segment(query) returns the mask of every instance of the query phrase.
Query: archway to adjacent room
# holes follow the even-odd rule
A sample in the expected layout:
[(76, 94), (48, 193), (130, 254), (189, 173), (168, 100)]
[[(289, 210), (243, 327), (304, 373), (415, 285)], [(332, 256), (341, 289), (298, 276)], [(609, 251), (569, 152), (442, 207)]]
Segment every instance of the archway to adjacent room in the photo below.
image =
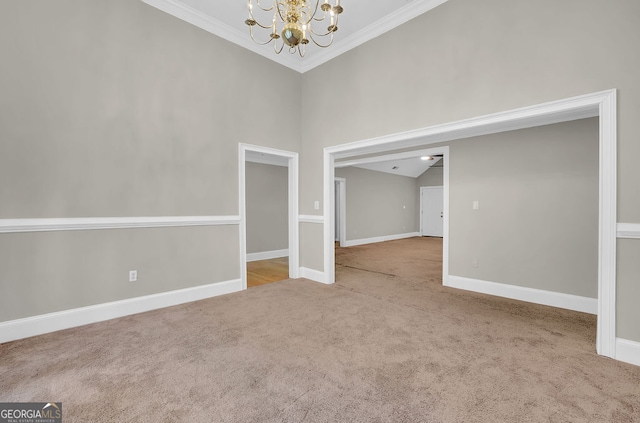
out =
[[(598, 235), (598, 265), (597, 334), (596, 349), (599, 354), (615, 358), (615, 320), (616, 206), (616, 90), (606, 91), (460, 121), (328, 148), (324, 149), (324, 167), (325, 239), (324, 244), (325, 282), (333, 283), (335, 278), (334, 245), (334, 223), (332, 210), (334, 206), (334, 168), (336, 159), (384, 153), (392, 150), (407, 149), (460, 139), (593, 117), (599, 117), (599, 192)], [(442, 278), (444, 286), (450, 286), (448, 263), (448, 246), (445, 245)], [(448, 236), (448, 223), (445, 222), (444, 233), (445, 244)]]
[[(247, 288), (247, 262), (255, 263), (262, 262), (263, 266), (253, 266), (252, 271), (274, 273), (270, 276), (266, 275), (265, 280), (282, 273), (282, 278), (297, 278), (299, 269), (298, 212), (298, 153), (245, 144), (239, 144), (239, 180), (240, 244), (240, 271), (243, 290)], [(248, 255), (247, 228), (247, 207), (248, 203), (247, 168), (248, 162), (260, 166), (275, 167), (271, 170), (286, 169), (286, 232), (287, 230), (286, 245), (279, 245), (275, 250), (272, 246), (265, 251), (252, 251)], [(262, 222), (259, 226), (267, 226), (269, 222)], [(282, 265), (278, 260), (285, 260)], [(280, 180), (281, 184), (285, 180)]]

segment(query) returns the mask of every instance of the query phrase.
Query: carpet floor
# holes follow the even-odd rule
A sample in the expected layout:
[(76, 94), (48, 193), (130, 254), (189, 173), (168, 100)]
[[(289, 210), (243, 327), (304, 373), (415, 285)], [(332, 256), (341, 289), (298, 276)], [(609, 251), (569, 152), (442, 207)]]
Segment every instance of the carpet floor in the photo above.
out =
[(336, 250), (337, 284), (328, 286), (304, 280), (287, 280), (228, 295), (8, 343), (0, 345), (0, 402), (27, 401), (62, 401), (64, 422), (508, 422), (640, 422), (640, 368), (595, 355), (595, 316), (446, 288), (440, 282), (441, 239), (414, 238)]

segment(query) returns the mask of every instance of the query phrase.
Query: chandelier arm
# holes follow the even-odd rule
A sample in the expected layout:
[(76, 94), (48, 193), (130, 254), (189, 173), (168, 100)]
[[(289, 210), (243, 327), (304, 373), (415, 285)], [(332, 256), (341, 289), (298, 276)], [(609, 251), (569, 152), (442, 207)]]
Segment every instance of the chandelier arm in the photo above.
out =
[[(251, 39), (258, 45), (266, 45), (273, 41), (273, 48), (275, 53), (280, 54), (287, 45), (289, 53), (293, 54), (298, 53), (300, 57), (304, 57), (306, 53), (306, 46), (311, 40), (317, 47), (324, 48), (331, 46), (334, 40), (334, 34), (338, 29), (339, 14), (343, 11), (339, 4), (339, 0), (336, 0), (336, 6), (331, 6), (328, 1), (315, 0), (256, 0), (256, 4), (261, 11), (273, 13), (273, 22), (269, 25), (264, 25), (255, 18), (253, 12), (253, 0), (248, 0), (249, 18), (244, 22), (249, 26)], [(264, 42), (257, 40), (253, 30), (255, 26), (263, 30), (271, 30), (270, 38)], [(324, 33), (316, 32), (312, 26), (313, 21), (320, 22), (328, 20), (327, 11), (330, 15), (330, 23)], [(284, 24), (282, 43), (278, 47), (278, 41), (281, 37), (277, 31), (278, 17), (280, 25)], [(261, 4), (267, 2), (272, 2), (270, 7), (266, 8)], [(325, 26), (321, 24), (316, 26)]]
[(257, 20), (253, 14), (251, 7), (249, 10), (249, 14), (250, 20), (252, 20), (254, 24), (264, 29), (271, 29), (272, 27), (272, 25), (267, 26), (263, 25)]
[(274, 42), (274, 51), (276, 54), (280, 54), (282, 51), (284, 47), (285, 43), (283, 42), (280, 48), (281, 49), (277, 49), (277, 42)]
[(268, 26), (263, 25), (258, 21), (254, 19), (255, 24), (260, 27), (264, 29), (272, 29), (273, 27), (272, 25), (268, 25)]
[(311, 41), (319, 47), (322, 48), (326, 48), (332, 45), (333, 41), (333, 34), (331, 31), (330, 39), (330, 40), (328, 44), (324, 45), (321, 44), (316, 41), (312, 34), (310, 36)]
[(250, 34), (251, 38), (256, 44), (261, 45), (265, 45), (271, 42), (274, 39), (269, 39), (268, 41), (264, 42), (259, 41), (255, 39), (251, 26), (250, 28)]
[(277, 2), (275, 1), (273, 1), (273, 5), (272, 3), (271, 7), (267, 8), (262, 7), (261, 3), (260, 5), (260, 0), (256, 0), (256, 2), (259, 8), (264, 11), (267, 12), (272, 11), (275, 7)]
[[(309, 25), (312, 20), (317, 20), (315, 17), (318, 11), (319, 4), (320, 0), (316, 0), (316, 2), (315, 7), (313, 12), (306, 22), (304, 22), (304, 24)], [(311, 10), (307, 5), (307, 9), (310, 11)]]
[(323, 34), (315, 32), (311, 26), (309, 29), (309, 32), (313, 35), (315, 35), (319, 37), (325, 37), (333, 34), (333, 31), (329, 31)]
[(277, 7), (277, 12), (280, 18), (283, 23), (286, 21), (282, 13), (282, 11), (281, 7), (285, 7), (284, 3), (280, 2), (281, 1), (274, 0), (275, 3)]

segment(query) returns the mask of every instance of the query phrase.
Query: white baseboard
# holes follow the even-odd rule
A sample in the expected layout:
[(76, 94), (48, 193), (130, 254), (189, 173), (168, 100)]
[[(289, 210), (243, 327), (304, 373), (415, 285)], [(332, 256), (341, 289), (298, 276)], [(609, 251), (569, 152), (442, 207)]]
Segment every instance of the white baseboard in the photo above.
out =
[(246, 261), (249, 262), (264, 260), (267, 260), (284, 257), (289, 257), (289, 249), (283, 249), (281, 250), (276, 250), (254, 253), (248, 253), (246, 256)]
[(347, 240), (344, 246), (348, 247), (367, 244), (395, 240), (421, 236), (420, 232), (413, 232), (411, 233), (400, 234), (394, 235), (382, 236), (362, 239), (352, 240)]
[(68, 310), (4, 322), (0, 323), (0, 343), (6, 342), (89, 324), (180, 304), (240, 291), (242, 287), (241, 280), (233, 280), (139, 297)]
[(577, 311), (592, 314), (597, 314), (598, 310), (598, 303), (597, 299), (543, 290), (480, 280), (450, 275), (445, 286), (471, 291), (492, 295), (529, 302)]
[(616, 338), (616, 347), (615, 358), (620, 361), (640, 366), (640, 342), (632, 341), (620, 338)]
[(322, 283), (327, 284), (326, 280), (325, 273), (317, 270), (304, 267), (299, 267), (299, 277)]

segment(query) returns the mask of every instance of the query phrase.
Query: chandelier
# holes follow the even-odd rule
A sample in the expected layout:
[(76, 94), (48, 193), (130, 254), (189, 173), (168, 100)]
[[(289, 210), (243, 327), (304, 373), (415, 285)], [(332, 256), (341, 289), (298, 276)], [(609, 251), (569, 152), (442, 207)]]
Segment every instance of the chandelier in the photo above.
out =
[[(253, 0), (248, 0), (249, 18), (245, 20), (245, 24), (249, 26), (251, 39), (258, 44), (263, 45), (273, 42), (275, 54), (281, 54), (286, 44), (290, 53), (294, 54), (297, 52), (300, 56), (304, 57), (306, 45), (311, 41), (321, 48), (329, 47), (333, 41), (334, 34), (338, 29), (338, 16), (344, 11), (339, 0), (333, 6), (326, 0), (321, 5), (319, 0), (309, 0), (267, 0), (271, 2), (270, 7), (263, 7), (260, 0), (255, 1), (257, 8), (256, 12), (262, 15), (269, 16), (273, 14), (271, 25), (264, 25), (258, 21), (254, 15), (254, 9)], [(258, 41), (253, 34), (256, 26), (270, 31), (269, 38), (265, 41)], [(327, 25), (325, 31), (323, 23)], [(277, 41), (282, 38), (281, 44)]]

